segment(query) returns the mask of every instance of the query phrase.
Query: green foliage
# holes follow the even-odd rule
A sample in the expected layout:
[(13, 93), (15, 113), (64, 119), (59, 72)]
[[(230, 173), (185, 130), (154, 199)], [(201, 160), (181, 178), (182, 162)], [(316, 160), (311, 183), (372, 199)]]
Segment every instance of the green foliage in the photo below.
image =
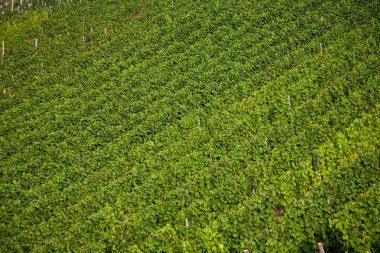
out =
[(33, 45), (34, 39), (39, 37), (41, 35), (43, 23), (48, 19), (48, 11), (43, 10), (36, 12), (27, 12), (20, 16), (15, 16), (0, 24), (0, 41), (4, 41), (6, 45), (7, 50), (17, 51), (23, 44), (32, 41), (31, 45)]
[[(0, 252), (11, 252), (241, 252), (244, 248), (254, 252), (315, 252), (317, 242), (324, 243), (326, 251), (379, 252), (379, 177), (380, 93), (379, 2), (331, 1), (154, 1), (82, 1), (34, 6), (21, 13), (12, 13), (7, 9), (0, 24), (0, 40), (6, 40), (6, 54), (0, 67)], [(35, 49), (34, 38), (40, 41)]]

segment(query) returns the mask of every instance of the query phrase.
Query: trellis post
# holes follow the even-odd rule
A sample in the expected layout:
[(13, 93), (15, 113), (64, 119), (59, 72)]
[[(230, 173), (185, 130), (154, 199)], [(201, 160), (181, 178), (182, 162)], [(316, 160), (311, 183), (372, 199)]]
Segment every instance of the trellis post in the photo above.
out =
[(323, 244), (319, 242), (318, 244), (317, 242), (318, 249), (320, 253), (325, 253), (323, 246)]
[(5, 55), (5, 43), (6, 42), (2, 41), (2, 49), (1, 60), (3, 64), (3, 59)]

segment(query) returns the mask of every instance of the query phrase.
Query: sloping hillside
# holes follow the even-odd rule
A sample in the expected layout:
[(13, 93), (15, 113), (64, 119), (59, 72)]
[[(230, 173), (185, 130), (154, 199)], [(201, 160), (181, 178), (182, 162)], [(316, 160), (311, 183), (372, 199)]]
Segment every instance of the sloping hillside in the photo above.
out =
[(4, 49), (0, 69), (0, 252), (242, 252), (244, 248), (252, 252), (315, 252), (317, 242), (323, 243), (326, 252), (380, 252), (380, 150), (380, 2), (375, 0), (303, 1), (240, 0), (236, 1), (174, 1), (164, 0), (42, 1), (15, 1), (13, 9), (1, 2), (0, 40)]

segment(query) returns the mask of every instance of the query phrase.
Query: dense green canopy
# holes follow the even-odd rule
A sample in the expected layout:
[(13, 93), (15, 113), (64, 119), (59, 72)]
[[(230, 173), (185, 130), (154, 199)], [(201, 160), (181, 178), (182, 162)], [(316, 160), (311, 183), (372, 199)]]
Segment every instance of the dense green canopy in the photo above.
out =
[(0, 252), (242, 252), (245, 248), (252, 252), (315, 252), (318, 242), (324, 243), (325, 251), (380, 252), (380, 236), (380, 0), (303, 1), (237, 0), (184, 1), (164, 0), (44, 1), (16, 1), (13, 12), (1, 2), (0, 40), (4, 49), (0, 70)]

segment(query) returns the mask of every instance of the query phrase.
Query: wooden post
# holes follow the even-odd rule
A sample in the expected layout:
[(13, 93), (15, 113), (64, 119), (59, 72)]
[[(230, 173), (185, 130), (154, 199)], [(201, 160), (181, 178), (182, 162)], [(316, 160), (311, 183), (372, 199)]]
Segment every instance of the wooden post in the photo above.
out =
[(323, 246), (323, 244), (321, 243), (317, 243), (318, 248), (320, 253), (325, 253)]

